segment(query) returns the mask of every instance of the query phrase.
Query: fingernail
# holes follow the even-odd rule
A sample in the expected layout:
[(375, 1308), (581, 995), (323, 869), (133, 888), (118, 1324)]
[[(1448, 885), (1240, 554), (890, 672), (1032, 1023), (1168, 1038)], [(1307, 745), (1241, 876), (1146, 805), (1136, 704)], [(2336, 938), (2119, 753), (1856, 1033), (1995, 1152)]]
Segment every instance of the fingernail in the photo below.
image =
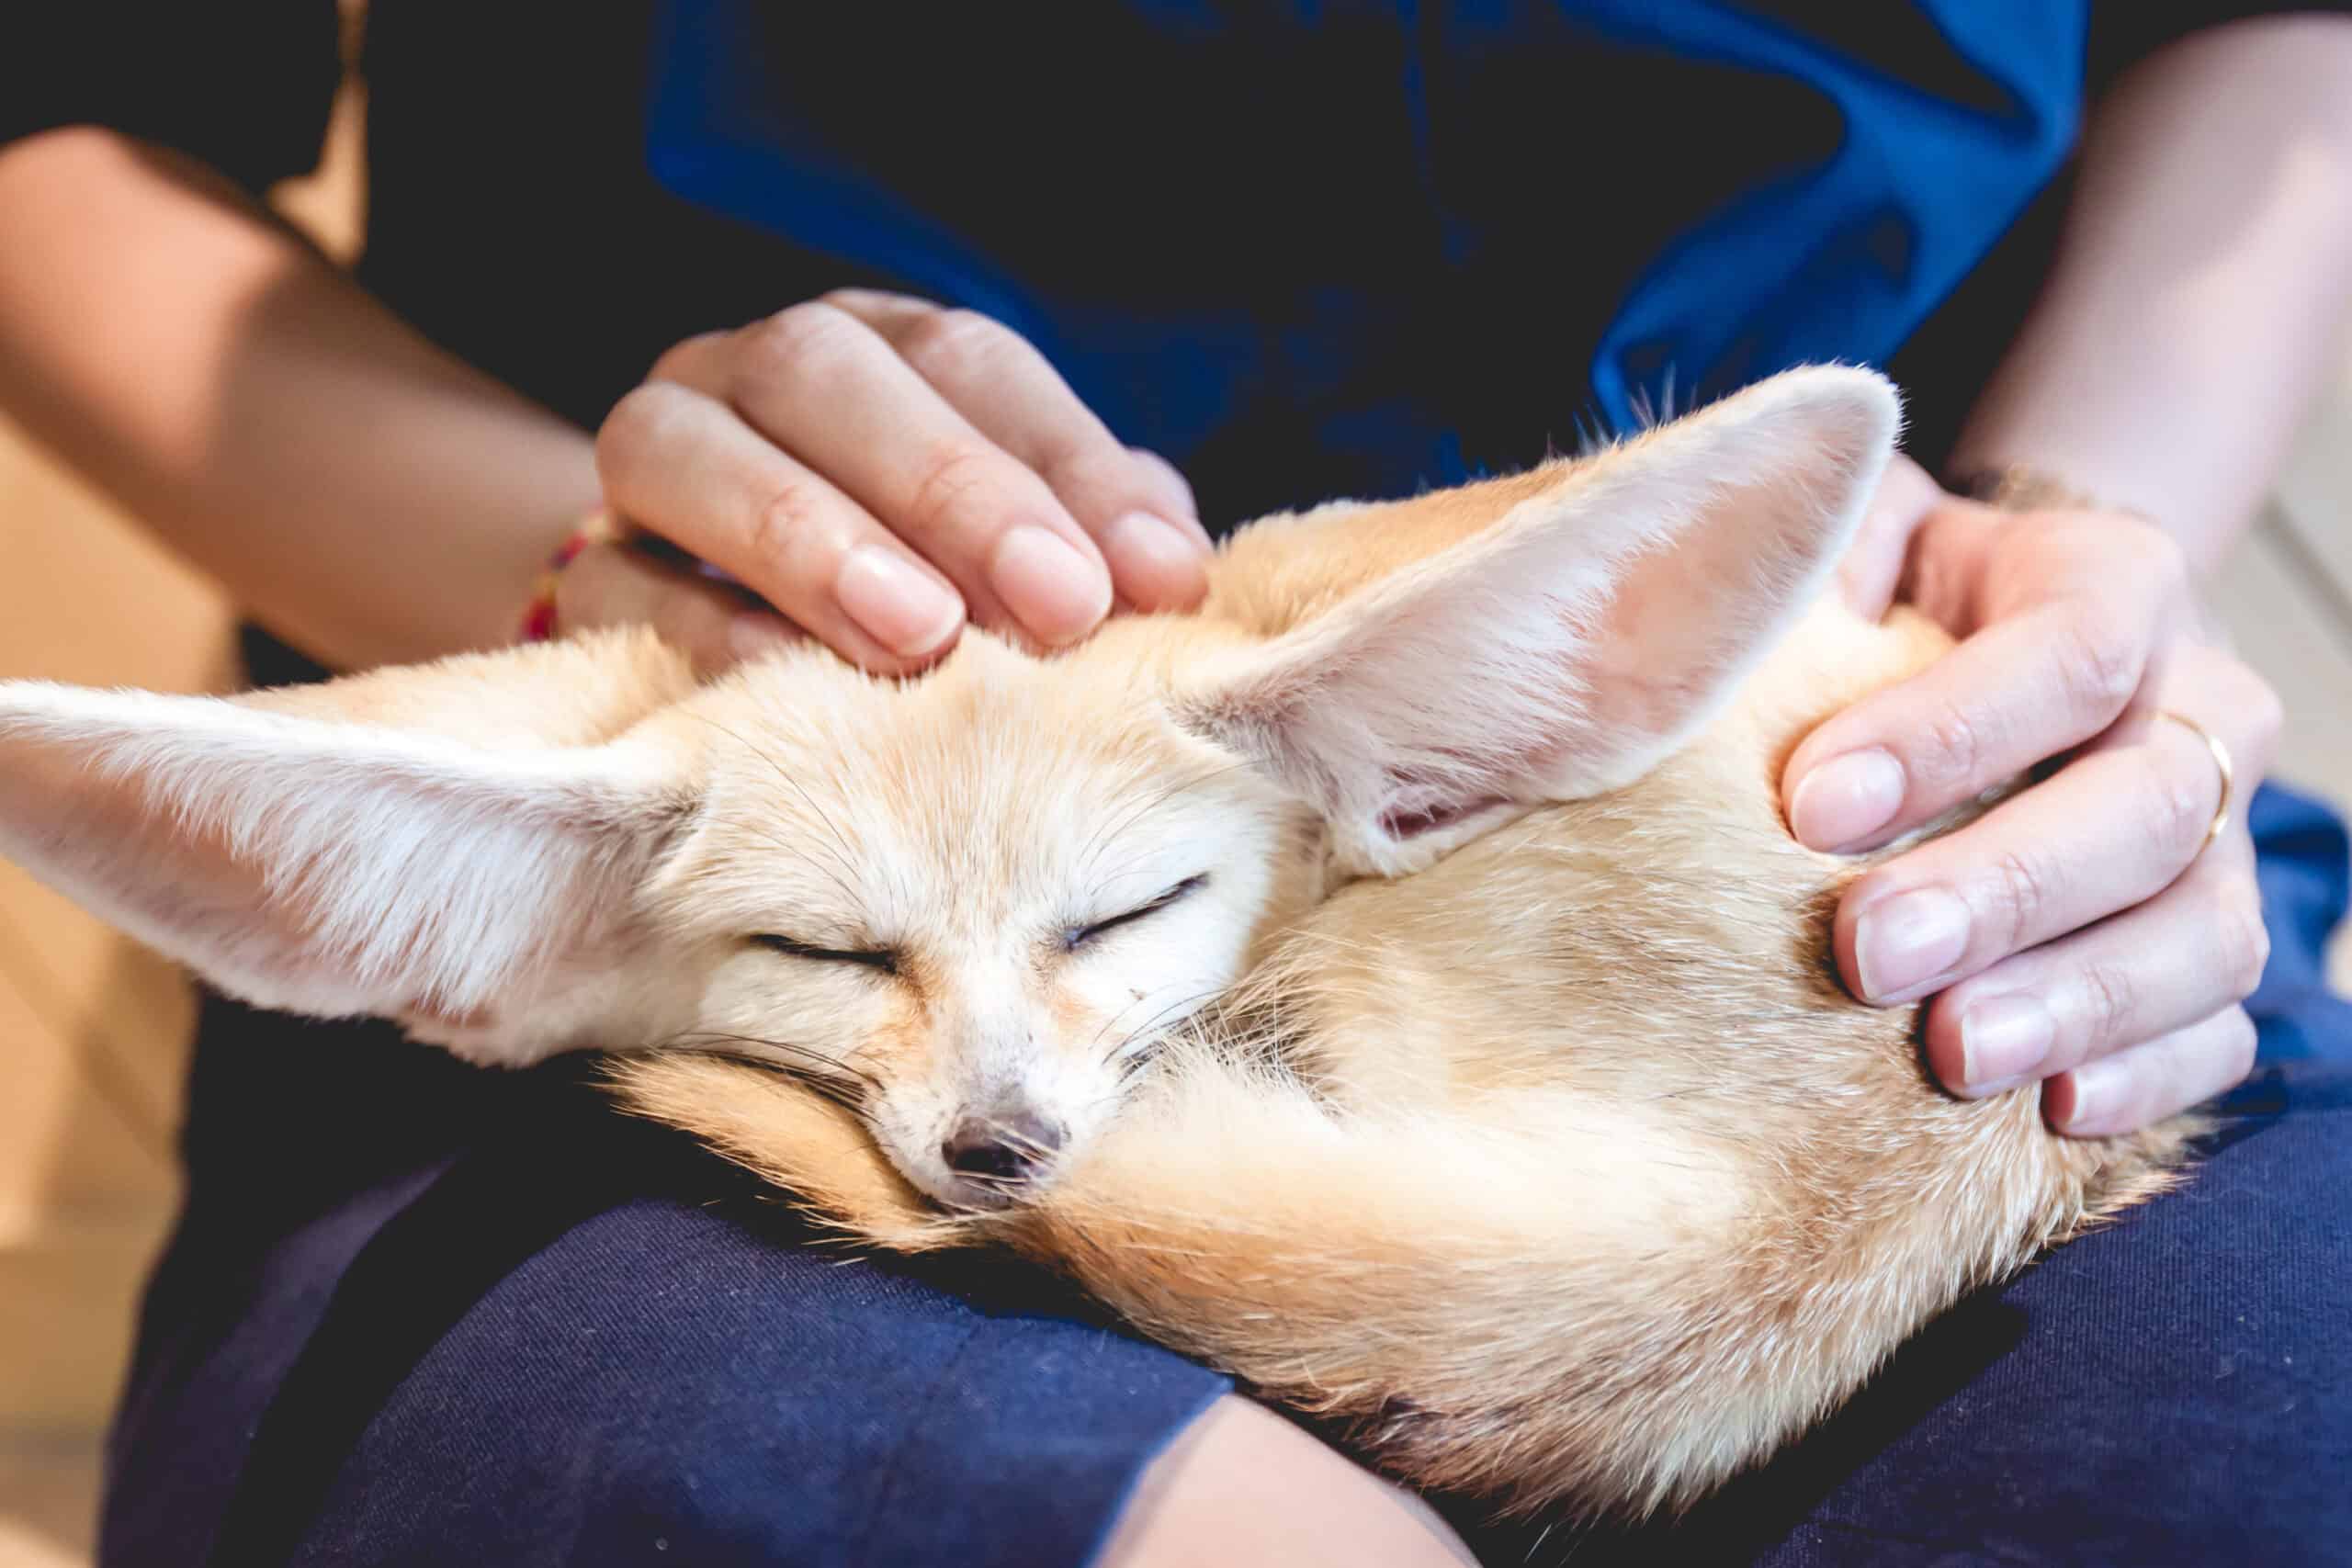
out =
[(730, 653), (737, 661), (747, 662), (791, 644), (795, 639), (791, 628), (777, 616), (752, 613), (736, 615), (728, 624), (727, 637)]
[(1202, 554), (1215, 554), (1216, 542), (1204, 524), (1195, 516), (1189, 513), (1179, 513), (1174, 520), (1174, 526), (1189, 539), (1193, 541)]
[(962, 620), (965, 608), (956, 594), (891, 551), (877, 546), (862, 544), (845, 556), (833, 584), (834, 597), (845, 614), (879, 644), (900, 657), (916, 657), (934, 650), (949, 637)]
[(1798, 783), (1790, 803), (1790, 826), (1801, 843), (1828, 852), (1860, 843), (1892, 821), (1902, 806), (1906, 783), (1901, 764), (1886, 750), (1873, 749), (1841, 755), (1811, 769)]
[(2052, 1122), (2061, 1131), (2076, 1135), (2096, 1135), (2125, 1130), (2109, 1125), (2121, 1100), (2118, 1064), (2102, 1061), (2077, 1067), (2064, 1077), (2070, 1080), (2064, 1119), (2052, 1116)]
[(1146, 609), (1191, 604), (1205, 591), (1207, 547), (1198, 538), (1159, 517), (1141, 512), (1125, 514), (1106, 525), (1099, 539), (1105, 555), (1114, 563), (1130, 600)]
[(2054, 1022), (2046, 1006), (2031, 996), (2014, 995), (1990, 998), (1971, 1004), (1961, 1017), (1960, 1031), (1962, 1052), (1962, 1088), (1973, 1094), (1991, 1094), (2030, 1078), (2047, 1058), (2054, 1038)]
[(1158, 514), (1174, 523), (1182, 531), (1197, 538), (1204, 548), (1214, 549), (1214, 541), (1199, 520), (1197, 502), (1190, 483), (1176, 466), (1156, 452), (1139, 447), (1132, 449), (1134, 457), (1147, 468), (1154, 470), (1164, 483), (1156, 487), (1161, 490), (1163, 501), (1170, 503)]
[(1010, 529), (997, 543), (986, 567), (990, 586), (1031, 635), (1048, 646), (1065, 645), (1091, 630), (1110, 610), (1111, 586), (1104, 572), (1064, 539), (1044, 527), (1025, 525)]
[(1865, 998), (1877, 1003), (1894, 999), (1950, 970), (1961, 958), (1969, 940), (1969, 912), (1958, 897), (1938, 888), (1922, 888), (1890, 897), (1872, 907), (1860, 918), (1855, 937), (1860, 985)]

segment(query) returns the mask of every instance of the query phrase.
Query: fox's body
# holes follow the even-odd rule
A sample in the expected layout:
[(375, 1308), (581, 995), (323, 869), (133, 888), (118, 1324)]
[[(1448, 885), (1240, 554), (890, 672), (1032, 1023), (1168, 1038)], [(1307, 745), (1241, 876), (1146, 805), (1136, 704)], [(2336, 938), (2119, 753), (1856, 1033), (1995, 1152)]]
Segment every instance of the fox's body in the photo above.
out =
[(1866, 626), (1818, 597), (1893, 441), (1892, 391), (1858, 371), (1796, 372), (1602, 457), (1390, 506), (1342, 506), (1246, 530), (1221, 556), (1200, 615), (1126, 619), (1049, 661), (973, 635), (931, 676), (901, 687), (793, 651), (706, 687), (650, 636), (616, 637), (224, 704), (0, 686), (0, 849), (254, 1001), (321, 1012), (379, 1012), (481, 1060), (514, 1063), (583, 1045), (633, 1050), (616, 1074), (626, 1100), (763, 1171), (854, 1234), (892, 1247), (1003, 1242), (1067, 1270), (1148, 1331), (1286, 1402), (1337, 1416), (1396, 1474), (1518, 1506), (1639, 1510), (1687, 1501), (1830, 1408), (1927, 1317), (2087, 1222), (2163, 1185), (2180, 1131), (2093, 1145), (2050, 1135), (2029, 1093), (1963, 1104), (1926, 1082), (1906, 1013), (1862, 1010), (1839, 992), (1824, 959), (1828, 903), (1852, 867), (1795, 846), (1775, 806), (1779, 766), (1810, 724), (1940, 648), (1921, 623)]
[(1522, 1506), (1641, 1510), (1689, 1502), (1832, 1409), (1928, 1317), (2090, 1223), (2160, 1189), (2180, 1156), (2182, 1127), (2096, 1144), (2052, 1135), (2030, 1092), (1963, 1102), (1932, 1088), (1918, 1059), (1915, 1010), (1866, 1010), (1841, 991), (1825, 956), (1834, 892), (1860, 867), (1798, 847), (1778, 817), (1778, 767), (1813, 722), (1939, 651), (1942, 636), (1917, 620), (1870, 627), (1826, 605), (1757, 674), (1734, 707), (1649, 776), (1610, 795), (1528, 815), (1405, 879), (1351, 882), (1282, 932), (1228, 1001), (1168, 1043), (1160, 1069), (1035, 1201), (989, 1214), (942, 1219), (898, 1178), (854, 1118), (759, 1071), (710, 1058), (635, 1058), (618, 1075), (631, 1105), (715, 1143), (864, 1239), (896, 1247), (1006, 1243), (1067, 1272), (1154, 1337), (1236, 1373), (1263, 1396), (1340, 1419), (1357, 1445), (1402, 1479)]

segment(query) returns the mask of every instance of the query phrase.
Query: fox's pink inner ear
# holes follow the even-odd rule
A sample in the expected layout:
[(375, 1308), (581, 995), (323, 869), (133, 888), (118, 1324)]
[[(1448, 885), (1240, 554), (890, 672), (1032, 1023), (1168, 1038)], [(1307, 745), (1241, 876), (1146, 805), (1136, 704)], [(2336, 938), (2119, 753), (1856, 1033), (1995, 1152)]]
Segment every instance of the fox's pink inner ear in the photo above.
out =
[(1342, 860), (1360, 871), (1393, 874), (1424, 863), (1476, 829), (1498, 805), (1575, 798), (1619, 786), (1646, 772), (1711, 716), (1825, 582), (1854, 531), (1893, 447), (1900, 409), (1891, 384), (1865, 370), (1794, 370), (1586, 462), (1561, 466), (1558, 482), (1520, 502), (1489, 528), (1356, 592), (1328, 612), (1210, 673), (1179, 705), (1188, 723), (1261, 761), (1327, 814)]
[(1804, 409), (1779, 457), (1722, 490), (1672, 541), (1633, 556), (1619, 569), (1591, 637), (1582, 673), (1588, 688), (1591, 727), (1630, 743), (1674, 740), (1778, 639), (1792, 617), (1819, 591), (1847, 546), (1893, 449), (1893, 414), (1881, 425), (1866, 405), (1849, 409), (1834, 401)]
[(501, 1016), (593, 954), (629, 915), (637, 889), (692, 813), (693, 789), (668, 758), (631, 742), (496, 751), (432, 734), (312, 718), (215, 699), (0, 682), (0, 853), (236, 996), (263, 1006), (324, 1016), (370, 1015), (442, 1021)]

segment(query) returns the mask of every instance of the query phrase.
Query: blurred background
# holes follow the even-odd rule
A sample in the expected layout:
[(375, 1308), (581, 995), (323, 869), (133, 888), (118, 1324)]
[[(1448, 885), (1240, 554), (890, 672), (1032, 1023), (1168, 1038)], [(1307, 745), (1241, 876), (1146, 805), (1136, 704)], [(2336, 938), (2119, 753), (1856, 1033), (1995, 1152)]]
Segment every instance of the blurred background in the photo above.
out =
[[(79, 1568), (90, 1561), (104, 1430), (126, 1362), (138, 1293), (175, 1209), (179, 1087), (194, 1022), (192, 992), (184, 976), (0, 860), (0, 1568)], [(219, 590), (0, 419), (0, 676), (187, 692), (228, 691), (239, 679), (232, 608)], [(356, 255), (360, 231), (362, 102), (347, 84), (319, 173), (273, 191), (272, 203), (341, 261)]]
[[(182, 976), (0, 862), (0, 1568), (67, 1568), (88, 1562), (103, 1432), (128, 1351), (136, 1295), (176, 1202), (173, 1144), (193, 1005)], [(236, 679), (231, 608), (215, 589), (0, 421), (0, 675), (192, 692), (227, 690)], [(2278, 777), (2352, 802), (2352, 344), (2346, 345), (2339, 373), (2298, 447), (2266, 515), (2212, 587), (2213, 600), (2246, 657), (2282, 691), (2290, 716)], [(347, 84), (321, 171), (274, 192), (274, 202), (339, 259), (355, 254), (363, 201), (359, 90)], [(2352, 980), (2352, 943), (2338, 941), (2331, 965), (2339, 987)]]

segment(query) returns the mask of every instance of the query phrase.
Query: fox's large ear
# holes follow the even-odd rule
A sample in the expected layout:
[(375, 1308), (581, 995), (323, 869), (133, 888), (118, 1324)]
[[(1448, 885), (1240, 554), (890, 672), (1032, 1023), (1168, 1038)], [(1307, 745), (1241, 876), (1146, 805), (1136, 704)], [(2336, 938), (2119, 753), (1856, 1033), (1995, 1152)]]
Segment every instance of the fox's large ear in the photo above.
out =
[(1529, 495), (1521, 480), (1491, 525), (1343, 598), (1336, 606), (1213, 671), (1182, 699), (1186, 720), (1269, 766), (1327, 814), (1341, 861), (1355, 871), (1394, 874), (1415, 868), (1479, 830), (1510, 804), (1572, 799), (1622, 785), (1646, 772), (1708, 719), (1822, 586), (1851, 536), (1892, 452), (1900, 420), (1898, 395), (1883, 378), (1864, 370), (1826, 367), (1788, 372), (1590, 459), (1557, 465), (1557, 481)]
[(498, 1028), (494, 1015), (525, 1008), (565, 970), (582, 963), (627, 916), (636, 888), (693, 805), (674, 763), (621, 734), (628, 723), (691, 686), (684, 662), (644, 639), (611, 639), (459, 660), (236, 701), (0, 682), (0, 853), (234, 995), (262, 1006), (322, 1016), (392, 1016), (491, 1058), (526, 1059), (545, 1047), (527, 1029)]

